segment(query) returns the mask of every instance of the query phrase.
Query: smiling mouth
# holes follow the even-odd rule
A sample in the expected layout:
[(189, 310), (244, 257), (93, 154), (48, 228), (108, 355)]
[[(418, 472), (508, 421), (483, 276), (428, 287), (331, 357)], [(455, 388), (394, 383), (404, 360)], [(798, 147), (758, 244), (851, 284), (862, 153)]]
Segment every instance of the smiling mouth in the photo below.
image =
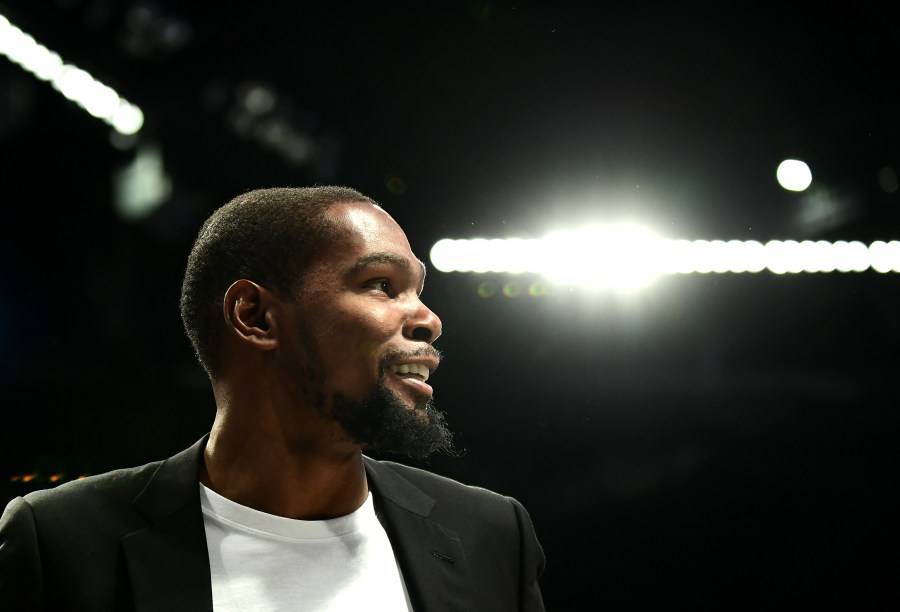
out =
[(430, 373), (429, 369), (427, 366), (419, 364), (401, 364), (399, 365), (391, 365), (390, 368), (392, 372), (401, 375), (406, 375), (410, 377), (424, 382), (428, 380)]

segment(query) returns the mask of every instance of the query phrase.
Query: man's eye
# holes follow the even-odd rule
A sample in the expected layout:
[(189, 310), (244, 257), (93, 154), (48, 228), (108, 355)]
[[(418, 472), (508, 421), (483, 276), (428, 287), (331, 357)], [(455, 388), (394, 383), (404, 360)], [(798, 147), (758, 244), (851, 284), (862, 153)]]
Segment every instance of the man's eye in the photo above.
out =
[(369, 282), (368, 285), (369, 287), (385, 293), (390, 294), (390, 282), (386, 279), (377, 279)]

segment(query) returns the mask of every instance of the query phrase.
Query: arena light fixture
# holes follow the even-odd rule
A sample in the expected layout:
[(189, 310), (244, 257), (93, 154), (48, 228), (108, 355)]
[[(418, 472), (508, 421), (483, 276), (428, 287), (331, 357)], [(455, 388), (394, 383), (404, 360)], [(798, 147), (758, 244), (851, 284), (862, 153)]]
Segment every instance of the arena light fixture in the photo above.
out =
[(642, 287), (661, 275), (687, 274), (756, 273), (767, 271), (778, 274), (875, 271), (881, 273), (900, 273), (900, 241), (875, 241), (868, 245), (859, 241), (772, 240), (767, 242), (730, 240), (668, 240), (636, 226), (594, 226), (574, 231), (553, 233), (542, 239), (441, 239), (430, 250), (430, 259), (435, 268), (444, 272), (461, 272), (536, 273), (553, 283), (626, 289)]
[(56, 53), (50, 50), (13, 24), (4, 16), (0, 14), (0, 53), (40, 80), (48, 82), (65, 97), (75, 103), (93, 116), (112, 126), (118, 133), (126, 136), (135, 134), (143, 127), (144, 115), (140, 108), (124, 99), (112, 88), (100, 82), (86, 71), (67, 63)]

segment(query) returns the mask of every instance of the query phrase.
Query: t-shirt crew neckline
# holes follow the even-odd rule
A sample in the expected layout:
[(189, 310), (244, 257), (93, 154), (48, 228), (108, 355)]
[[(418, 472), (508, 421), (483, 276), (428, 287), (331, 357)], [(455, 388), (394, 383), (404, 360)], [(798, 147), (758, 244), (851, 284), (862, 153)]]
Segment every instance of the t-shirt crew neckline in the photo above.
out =
[(337, 538), (364, 530), (371, 525), (372, 521), (378, 521), (375, 511), (371, 491), (365, 501), (356, 511), (344, 516), (322, 520), (310, 520), (294, 519), (266, 513), (240, 504), (229, 499), (200, 483), (201, 511), (242, 530), (275, 538), (300, 541)]

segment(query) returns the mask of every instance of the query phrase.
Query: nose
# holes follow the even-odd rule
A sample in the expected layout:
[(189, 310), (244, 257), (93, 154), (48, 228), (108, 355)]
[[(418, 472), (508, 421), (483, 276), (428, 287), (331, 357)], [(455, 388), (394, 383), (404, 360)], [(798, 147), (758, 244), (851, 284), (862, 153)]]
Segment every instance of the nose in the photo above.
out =
[(416, 303), (415, 308), (411, 315), (407, 320), (404, 327), (404, 335), (412, 340), (423, 341), (433, 343), (442, 334), (442, 324), (438, 316), (431, 310), (420, 300), (416, 297)]

